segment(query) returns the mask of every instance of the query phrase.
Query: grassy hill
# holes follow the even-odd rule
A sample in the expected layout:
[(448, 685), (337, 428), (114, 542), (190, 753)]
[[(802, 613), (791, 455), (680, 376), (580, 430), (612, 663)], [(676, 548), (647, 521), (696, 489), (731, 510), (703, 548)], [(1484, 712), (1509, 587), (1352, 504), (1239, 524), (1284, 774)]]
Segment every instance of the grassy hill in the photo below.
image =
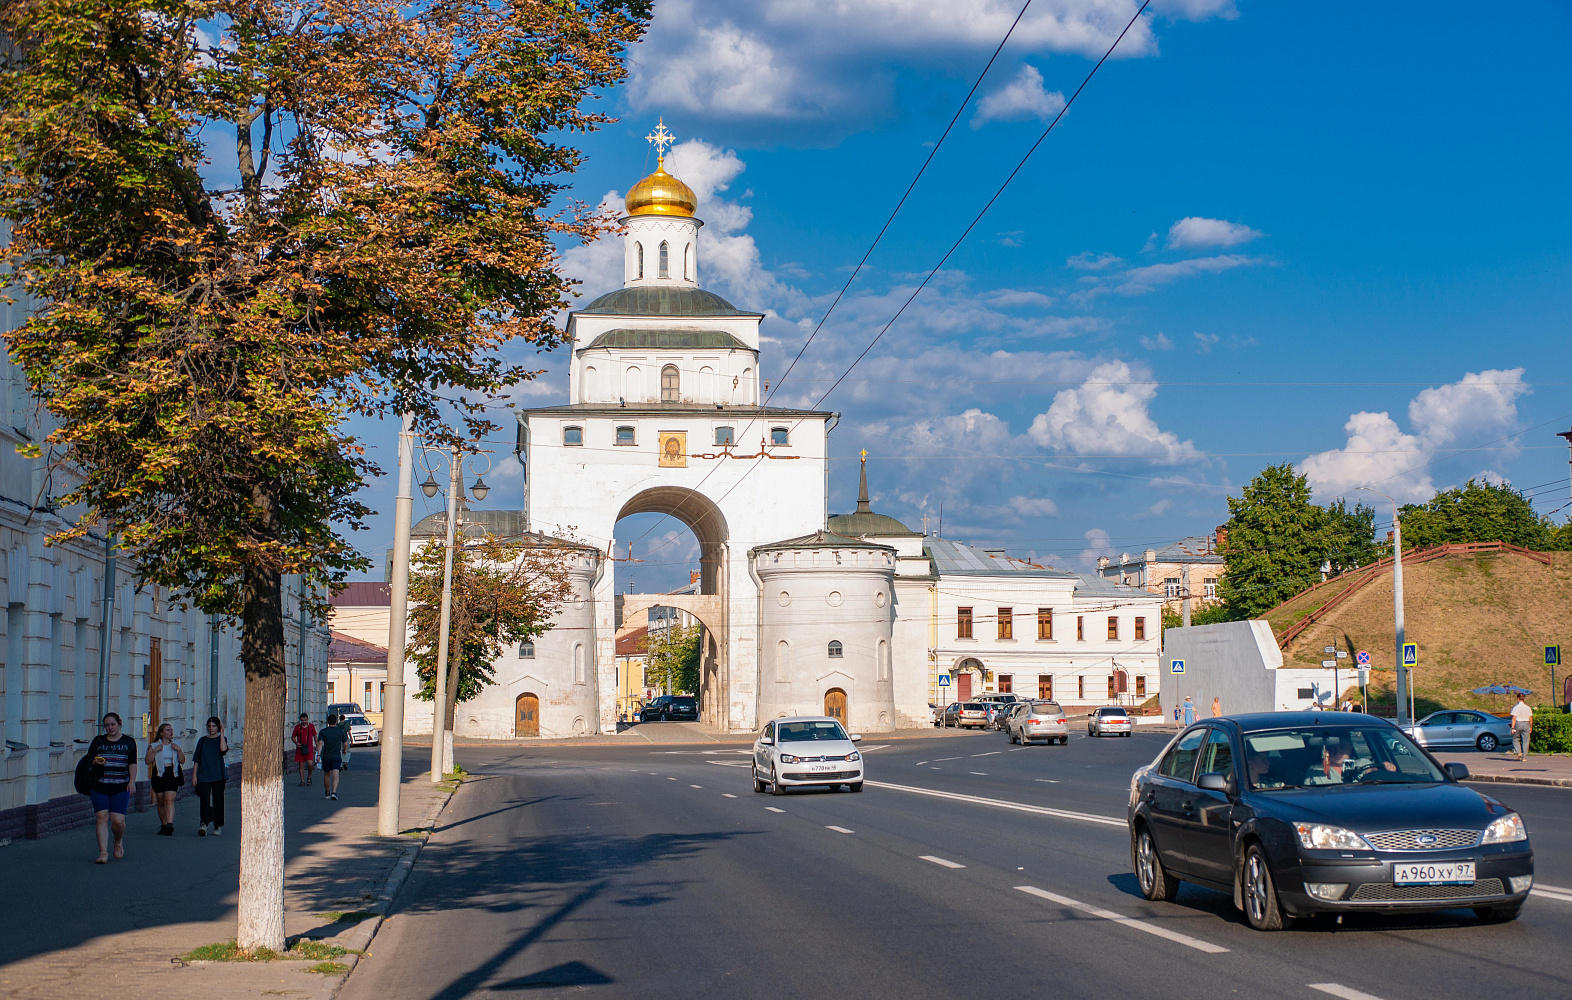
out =
[[(1420, 564), (1404, 562), (1405, 638), (1419, 645), (1419, 666), (1413, 670), (1419, 712), (1445, 707), (1473, 707), (1498, 712), (1510, 707), (1506, 696), (1477, 696), (1470, 689), (1491, 684), (1513, 683), (1535, 691), (1528, 699), (1533, 704), (1552, 704), (1550, 669), (1543, 664), (1543, 645), (1561, 644), (1565, 658), (1572, 658), (1572, 553), (1552, 553), (1550, 566), (1518, 554), (1505, 552), (1446, 556)], [(1318, 667), (1326, 644), (1346, 648), (1345, 637), (1373, 656), (1369, 692), (1373, 703), (1392, 702), (1395, 688), (1392, 578), (1388, 567), (1294, 638), (1284, 653), (1285, 666)], [(1352, 576), (1302, 593), (1265, 615), (1278, 636), (1351, 586)], [(1566, 665), (1555, 668), (1558, 688), (1567, 674)]]

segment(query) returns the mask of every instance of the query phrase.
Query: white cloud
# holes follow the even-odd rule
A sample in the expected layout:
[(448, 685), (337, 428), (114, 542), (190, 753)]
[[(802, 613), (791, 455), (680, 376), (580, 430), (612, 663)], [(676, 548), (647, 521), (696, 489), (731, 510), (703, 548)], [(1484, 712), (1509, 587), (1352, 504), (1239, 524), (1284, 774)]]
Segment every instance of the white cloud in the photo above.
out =
[[(832, 121), (840, 128), (894, 110), (892, 82), (903, 63), (968, 74), (978, 54), (992, 51), (1020, 10), (1012, 0), (898, 0), (761, 0), (743, 5), (728, 0), (667, 0), (659, 4), (648, 35), (630, 54), (629, 100), (634, 109), (758, 121)], [(1137, 9), (1136, 0), (1037, 0), (1011, 36), (1011, 51), (1029, 55), (1072, 53), (1093, 58), (1100, 57)], [(1161, 8), (1170, 21), (1234, 16), (1233, 0), (1171, 0)], [(1155, 55), (1158, 49), (1151, 16), (1133, 25), (1114, 55), (1122, 59)]]
[(1168, 233), (1167, 246), (1172, 249), (1185, 249), (1234, 246), (1249, 242), (1261, 236), (1260, 232), (1245, 225), (1222, 220), (1199, 217), (1186, 217), (1174, 223)]
[(1193, 333), (1197, 346), (1198, 351), (1202, 353), (1210, 353), (1212, 349), (1221, 339), (1219, 335), (1212, 334), (1208, 334), (1197, 331)]
[(1148, 350), (1160, 350), (1165, 351), (1174, 349), (1174, 343), (1163, 332), (1159, 332), (1155, 338), (1146, 336), (1140, 337), (1140, 342), (1143, 347)]
[[(1517, 399), (1531, 391), (1522, 378), (1524, 368), (1468, 373), (1458, 382), (1422, 390), (1407, 407), (1412, 433), (1405, 433), (1387, 412), (1360, 412), (1352, 415), (1344, 426), (1347, 439), (1344, 447), (1307, 456), (1298, 466), (1318, 495), (1335, 496), (1369, 484), (1406, 502), (1428, 500), (1436, 490), (1431, 467), (1445, 458), (1440, 449), (1451, 444), (1485, 444), (1518, 426)], [(1507, 453), (1515, 452), (1515, 445), (1508, 441), (1490, 450)]]
[(1073, 454), (1127, 456), (1174, 464), (1202, 457), (1191, 441), (1180, 441), (1175, 434), (1161, 430), (1149, 412), (1149, 404), (1156, 394), (1157, 385), (1140, 379), (1127, 363), (1117, 360), (1099, 365), (1079, 388), (1060, 390), (1047, 411), (1036, 416), (1027, 434), (1041, 446)]
[(1111, 253), (1105, 253), (1098, 254), (1092, 251), (1085, 251), (1067, 259), (1066, 266), (1073, 269), (1096, 272), (1105, 270), (1123, 263), (1123, 259)]
[(1059, 91), (1050, 92), (1046, 89), (1041, 72), (1034, 66), (1024, 64), (1014, 80), (986, 95), (979, 101), (970, 126), (975, 130), (992, 121), (1016, 122), (1035, 118), (1044, 121), (1051, 119), (1065, 107), (1064, 95)]
[(1010, 497), (1007, 502), (1009, 507), (1022, 517), (1032, 517), (1053, 516), (1058, 513), (1057, 504), (1051, 499), (1044, 497), (1029, 497), (1017, 495)]
[(1128, 296), (1143, 295), (1154, 291), (1159, 287), (1190, 276), (1221, 273), (1240, 267), (1261, 263), (1261, 259), (1243, 255), (1231, 254), (1189, 259), (1173, 262), (1136, 267), (1108, 277), (1071, 296), (1071, 300), (1084, 304), (1104, 294), (1113, 293)]
[(1086, 569), (1095, 568), (1098, 559), (1103, 556), (1112, 557), (1116, 554), (1116, 550), (1112, 545), (1109, 533), (1105, 529), (1094, 528), (1086, 531), (1084, 535), (1087, 545), (1079, 555), (1078, 560)]

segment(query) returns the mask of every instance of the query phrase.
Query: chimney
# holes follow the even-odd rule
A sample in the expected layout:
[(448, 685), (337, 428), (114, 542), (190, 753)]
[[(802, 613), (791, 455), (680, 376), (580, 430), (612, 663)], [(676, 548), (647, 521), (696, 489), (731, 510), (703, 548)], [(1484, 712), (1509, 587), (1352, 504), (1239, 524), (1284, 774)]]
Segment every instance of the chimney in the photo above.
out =
[(1143, 559), (1145, 563), (1150, 564), (1156, 562), (1156, 550), (1148, 547), (1143, 554)]
[(699, 582), (701, 574), (700, 571), (690, 571), (690, 585)]
[(1104, 555), (1097, 558), (1097, 568), (1100, 570), (1104, 570), (1110, 565), (1110, 560), (1108, 556)]
[(1214, 532), (1215, 544), (1218, 549), (1225, 547), (1228, 533), (1226, 525), (1217, 527)]

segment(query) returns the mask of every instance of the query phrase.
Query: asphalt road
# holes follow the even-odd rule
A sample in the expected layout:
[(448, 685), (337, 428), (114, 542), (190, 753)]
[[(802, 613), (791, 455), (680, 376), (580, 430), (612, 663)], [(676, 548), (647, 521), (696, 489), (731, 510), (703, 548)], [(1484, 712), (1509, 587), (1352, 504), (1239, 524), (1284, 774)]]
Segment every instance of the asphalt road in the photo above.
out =
[(1404, 918), (1364, 916), (1306, 922), (1276, 935), (1251, 931), (1225, 894), (1186, 886), (1174, 903), (1149, 903), (1138, 895), (1123, 817), (1130, 772), (1153, 757), (1169, 737), (1139, 733), (1129, 738), (1073, 738), (1068, 746), (1013, 748), (997, 733), (881, 743), (866, 739), (868, 784), (863, 794), (806, 792), (775, 797), (752, 792), (745, 749), (664, 746), (467, 749), (460, 760), (476, 776), (460, 789), (401, 896), (401, 903), (340, 995), (347, 1000), (457, 1000), (462, 997), (539, 996), (794, 998), (1110, 997), (1117, 996), (1475, 1000), (1482, 995), (1559, 998), (1572, 995), (1572, 791), (1476, 784), (1522, 811), (1535, 847), (1539, 885), (1566, 887), (1565, 898), (1537, 892), (1514, 924), (1483, 926), (1468, 911)]

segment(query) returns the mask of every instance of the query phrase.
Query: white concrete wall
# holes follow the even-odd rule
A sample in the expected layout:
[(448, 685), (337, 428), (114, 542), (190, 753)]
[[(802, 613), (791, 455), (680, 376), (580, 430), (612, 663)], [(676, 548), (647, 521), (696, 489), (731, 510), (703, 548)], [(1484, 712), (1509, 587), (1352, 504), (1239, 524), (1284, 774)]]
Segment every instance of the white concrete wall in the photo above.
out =
[[(697, 256), (698, 230), (703, 224), (698, 218), (664, 215), (643, 215), (622, 218), (626, 233), (623, 239), (625, 254), (625, 286), (652, 286), (666, 284), (694, 287), (698, 285)], [(663, 241), (668, 245), (668, 274), (663, 278), (659, 273), (659, 246)], [(638, 248), (643, 248), (642, 275), (638, 260)]]
[[(1161, 701), (1165, 718), (1171, 720), (1175, 709), (1188, 694), (1196, 705), (1197, 717), (1210, 716), (1213, 697), (1220, 698), (1225, 715), (1275, 711), (1280, 709), (1278, 668), (1284, 663), (1269, 624), (1264, 619), (1169, 629), (1165, 634), (1165, 647), (1162, 658)], [(1174, 659), (1184, 660), (1184, 674), (1171, 673), (1171, 665)]]

